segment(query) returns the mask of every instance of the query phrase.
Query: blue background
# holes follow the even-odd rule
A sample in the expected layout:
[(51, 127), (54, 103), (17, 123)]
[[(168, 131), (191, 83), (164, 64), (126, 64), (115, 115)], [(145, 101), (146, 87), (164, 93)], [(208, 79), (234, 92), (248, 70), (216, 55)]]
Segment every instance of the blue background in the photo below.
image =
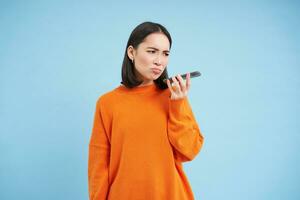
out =
[(79, 199), (88, 199), (87, 172), (88, 144), (91, 131), (96, 100), (102, 94), (118, 86), (121, 80), (121, 66), (128, 38), (134, 27), (144, 21), (151, 21), (160, 23), (168, 29), (174, 41), (171, 51), (168, 69), (170, 75), (198, 70), (203, 74), (200, 78), (193, 79), (189, 96), (193, 110), (205, 139), (204, 145), (199, 155), (191, 162), (184, 163), (184, 167), (197, 200), (245, 200), (249, 199), (264, 200), (300, 199), (300, 158), (299, 154), (300, 130), (299, 120), (300, 114), (300, 68), (300, 1), (210, 1), (81, 1), (0, 1), (0, 132), (0, 200), (31, 199), (56, 200)]

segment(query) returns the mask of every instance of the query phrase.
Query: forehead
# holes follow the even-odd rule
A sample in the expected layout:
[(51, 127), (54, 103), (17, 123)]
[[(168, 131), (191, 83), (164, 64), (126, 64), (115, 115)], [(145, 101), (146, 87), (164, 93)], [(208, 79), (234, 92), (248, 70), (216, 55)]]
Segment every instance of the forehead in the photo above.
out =
[(167, 37), (167, 36), (162, 33), (153, 33), (149, 35), (148, 35), (144, 40), (142, 44), (145, 48), (150, 47), (154, 47), (158, 49), (163, 51), (168, 50), (169, 50), (169, 41)]

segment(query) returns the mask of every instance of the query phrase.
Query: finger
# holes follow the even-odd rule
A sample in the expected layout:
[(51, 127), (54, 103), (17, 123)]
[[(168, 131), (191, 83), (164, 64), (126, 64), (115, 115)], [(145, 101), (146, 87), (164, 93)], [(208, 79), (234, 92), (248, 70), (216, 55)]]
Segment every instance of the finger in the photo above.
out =
[[(175, 76), (173, 77), (172, 78), (174, 86), (173, 88), (175, 88), (172, 90), (176, 92), (180, 89), (180, 86)], [(175, 90), (176, 90), (177, 91), (175, 91)]]
[(186, 86), (184, 81), (181, 75), (178, 74), (177, 77), (179, 81), (179, 82), (182, 92), (185, 92), (186, 90)]
[(189, 91), (191, 84), (191, 82), (190, 73), (187, 74), (186, 83), (186, 87), (187, 91)]

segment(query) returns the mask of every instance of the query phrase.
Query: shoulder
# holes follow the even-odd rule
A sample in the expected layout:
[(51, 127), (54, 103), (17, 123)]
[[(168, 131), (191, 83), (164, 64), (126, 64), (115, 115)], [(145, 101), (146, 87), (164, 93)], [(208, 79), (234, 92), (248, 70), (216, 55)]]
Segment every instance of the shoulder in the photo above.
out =
[(121, 95), (116, 92), (116, 88), (113, 89), (104, 93), (99, 96), (98, 97), (96, 102), (97, 106), (98, 107), (102, 109), (107, 109), (112, 108), (119, 98), (120, 100), (119, 95)]

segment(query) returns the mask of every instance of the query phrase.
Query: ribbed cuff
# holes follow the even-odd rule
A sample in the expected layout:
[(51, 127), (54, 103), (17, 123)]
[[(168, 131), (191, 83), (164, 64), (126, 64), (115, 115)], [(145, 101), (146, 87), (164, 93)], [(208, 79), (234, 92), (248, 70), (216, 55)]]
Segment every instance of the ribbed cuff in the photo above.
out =
[(169, 99), (169, 109), (170, 115), (175, 116), (176, 118), (181, 116), (181, 115), (185, 113), (186, 104), (188, 100), (188, 98), (187, 97), (183, 97), (185, 98), (177, 99), (173, 100)]

